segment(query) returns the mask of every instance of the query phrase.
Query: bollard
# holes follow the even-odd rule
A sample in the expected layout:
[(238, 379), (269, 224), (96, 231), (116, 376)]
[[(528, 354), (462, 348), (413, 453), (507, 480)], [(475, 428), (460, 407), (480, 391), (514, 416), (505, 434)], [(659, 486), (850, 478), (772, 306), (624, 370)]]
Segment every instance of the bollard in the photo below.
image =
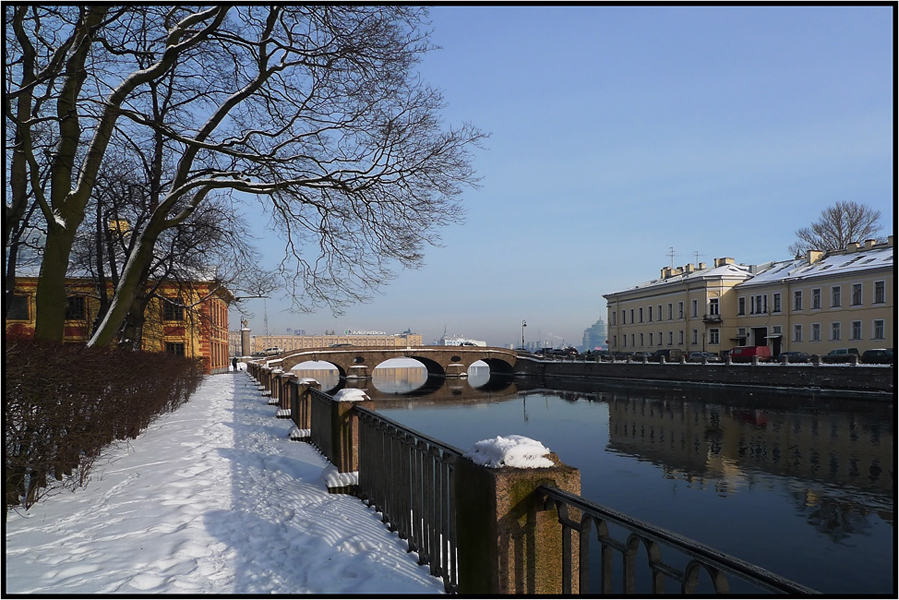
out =
[(290, 372), (283, 372), (278, 375), (277, 381), (278, 395), (277, 395), (279, 407), (280, 409), (290, 411), (290, 396), (289, 383), (294, 380), (298, 380), (298, 376), (294, 373)]
[(355, 493), (358, 487), (359, 443), (359, 433), (358, 418), (353, 410), (356, 405), (369, 409), (374, 410), (374, 403), (363, 391), (356, 388), (346, 388), (337, 393), (331, 403), (331, 462), (336, 469), (336, 477), (326, 479), (329, 493)]
[(310, 389), (315, 389), (320, 391), (321, 387), (320, 383), (312, 379), (304, 379), (299, 381), (291, 380), (288, 384), (289, 391), (290, 417), (297, 429), (291, 434), (291, 439), (303, 441), (309, 441), (311, 434), (311, 406)]
[[(456, 463), (455, 501), (457, 508), (457, 528), (459, 551), (459, 593), (463, 595), (561, 594), (563, 569), (562, 544), (562, 527), (554, 510), (544, 510), (537, 488), (542, 485), (553, 486), (580, 495), (580, 470), (562, 463), (553, 452), (547, 456), (554, 466), (535, 468), (521, 468), (511, 467), (491, 468), (477, 464), (468, 458), (463, 458)], [(579, 558), (578, 541), (574, 538), (571, 547), (572, 573), (578, 573)], [(572, 593), (578, 593), (577, 576), (572, 582)]]

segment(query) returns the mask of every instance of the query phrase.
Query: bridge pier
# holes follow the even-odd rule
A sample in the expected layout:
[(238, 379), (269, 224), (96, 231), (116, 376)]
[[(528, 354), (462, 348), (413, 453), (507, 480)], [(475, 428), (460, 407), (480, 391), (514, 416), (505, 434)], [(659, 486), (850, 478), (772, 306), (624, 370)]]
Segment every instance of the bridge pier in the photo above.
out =
[(361, 364), (359, 365), (354, 365), (350, 366), (347, 372), (347, 379), (360, 379), (367, 380), (372, 378), (368, 365)]
[(446, 366), (445, 377), (450, 378), (459, 378), (468, 377), (468, 372), (467, 367), (463, 364), (459, 363), (452, 363)]

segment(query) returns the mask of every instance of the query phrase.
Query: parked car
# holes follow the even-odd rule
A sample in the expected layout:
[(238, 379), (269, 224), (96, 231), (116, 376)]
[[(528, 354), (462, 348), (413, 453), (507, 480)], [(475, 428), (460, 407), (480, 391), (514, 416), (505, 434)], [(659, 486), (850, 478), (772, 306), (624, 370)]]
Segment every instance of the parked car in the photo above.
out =
[(796, 363), (807, 363), (811, 361), (811, 356), (805, 352), (791, 351), (786, 352), (782, 352), (775, 357), (775, 360), (779, 362)]
[(861, 356), (861, 362), (868, 364), (894, 364), (895, 361), (893, 349), (870, 349), (863, 352)]
[(730, 355), (732, 363), (742, 363), (751, 362), (753, 357), (757, 357), (759, 361), (768, 361), (771, 357), (770, 347), (766, 346), (740, 346), (733, 348)]
[(664, 357), (665, 362), (679, 362), (684, 355), (683, 351), (679, 349), (660, 349), (653, 352), (648, 359), (649, 361), (656, 362), (661, 362), (661, 359)]
[(859, 359), (859, 352), (857, 348), (838, 348), (833, 350), (832, 350), (827, 354), (821, 357), (821, 362), (830, 364), (839, 363), (848, 363)]
[(705, 358), (706, 362), (713, 363), (719, 363), (723, 361), (719, 355), (715, 353), (711, 352), (702, 352), (696, 351), (689, 353), (687, 360), (688, 362), (699, 363), (703, 362), (703, 358)]

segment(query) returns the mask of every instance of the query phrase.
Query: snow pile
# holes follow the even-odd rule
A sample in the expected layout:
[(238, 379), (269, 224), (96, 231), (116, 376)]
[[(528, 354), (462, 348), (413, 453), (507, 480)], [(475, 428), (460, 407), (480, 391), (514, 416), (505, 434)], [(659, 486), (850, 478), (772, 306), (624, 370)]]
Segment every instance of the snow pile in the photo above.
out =
[(356, 388), (344, 388), (337, 393), (334, 397), (334, 400), (338, 402), (360, 402), (370, 400), (370, 398), (363, 390)]
[(550, 451), (538, 441), (519, 435), (510, 435), (505, 437), (501, 436), (491, 439), (476, 442), (474, 446), (465, 456), (478, 464), (492, 468), (500, 468), (505, 466), (520, 468), (542, 468), (555, 466), (553, 462), (547, 456)]
[(291, 430), (288, 437), (292, 440), (301, 440), (311, 437), (311, 429), (301, 429), (295, 426)]
[(359, 476), (358, 471), (342, 473), (338, 472), (336, 465), (328, 464), (322, 472), (321, 479), (329, 489), (349, 486), (354, 485), (358, 485), (359, 481)]
[(298, 383), (305, 384), (320, 384), (316, 379), (307, 377), (299, 379)]

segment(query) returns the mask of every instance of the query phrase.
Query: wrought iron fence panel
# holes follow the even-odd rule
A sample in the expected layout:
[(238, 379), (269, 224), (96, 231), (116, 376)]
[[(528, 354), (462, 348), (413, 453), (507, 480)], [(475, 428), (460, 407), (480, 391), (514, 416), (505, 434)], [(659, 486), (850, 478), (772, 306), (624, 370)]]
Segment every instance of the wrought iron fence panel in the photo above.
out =
[(372, 411), (357, 406), (354, 410), (357, 414), (359, 426), (359, 494), (364, 502), (382, 514), (382, 520), (403, 539), (407, 541), (409, 551), (418, 553), (420, 564), (427, 564), (432, 575), (442, 578), (447, 592), (455, 593), (458, 588), (456, 509), (453, 500), (455, 462), (462, 454), (458, 449), (403, 426)]
[(310, 389), (310, 417), (311, 427), (310, 440), (329, 461), (333, 462), (331, 414), (331, 405), (334, 400), (326, 394), (314, 389)]
[[(810, 595), (818, 592), (759, 567), (695, 541), (636, 519), (573, 494), (549, 486), (542, 486), (537, 490), (543, 497), (545, 510), (555, 509), (563, 529), (563, 594), (571, 593), (571, 547), (572, 536), (578, 534), (580, 568), (578, 575), (580, 593), (613, 594), (613, 558), (617, 552), (622, 560), (622, 585), (625, 594), (636, 593), (637, 557), (642, 546), (646, 553), (653, 595), (665, 593), (665, 582), (669, 579), (678, 583), (682, 594), (694, 593), (704, 571), (707, 575), (716, 594), (730, 594), (729, 576), (736, 577), (762, 591), (770, 593)], [(590, 533), (594, 528), (600, 547), (600, 590), (589, 590), (589, 571)], [(662, 559), (662, 548), (679, 554), (688, 560), (684, 568), (676, 567)], [(628, 531), (627, 539), (622, 541), (610, 535), (609, 524)]]

